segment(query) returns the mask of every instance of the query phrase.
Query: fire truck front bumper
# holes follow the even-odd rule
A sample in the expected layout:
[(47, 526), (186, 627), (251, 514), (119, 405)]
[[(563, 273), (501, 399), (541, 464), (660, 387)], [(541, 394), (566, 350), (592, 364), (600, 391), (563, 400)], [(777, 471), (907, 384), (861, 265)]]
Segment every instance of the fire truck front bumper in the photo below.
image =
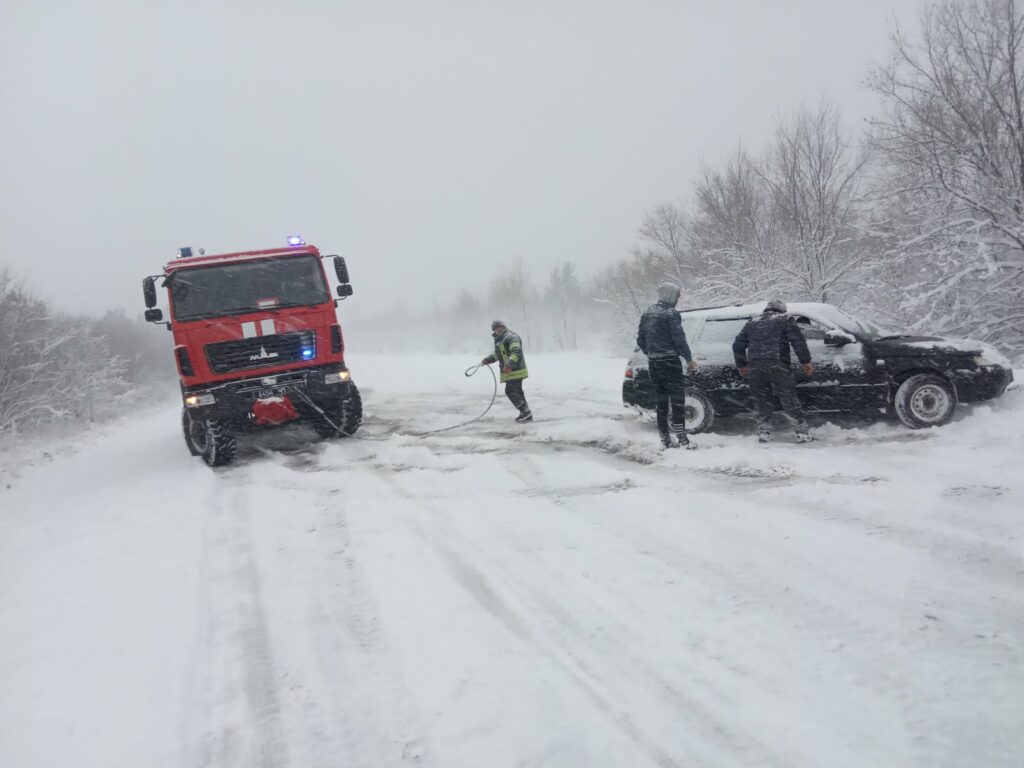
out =
[(345, 395), (346, 391), (353, 386), (351, 374), (346, 367), (340, 365), (313, 369), (304, 369), (221, 383), (214, 386), (193, 387), (183, 390), (183, 403), (186, 409), (202, 418), (219, 419), (231, 419), (248, 417), (255, 403), (276, 398), (285, 398), (302, 401), (304, 396), (314, 402), (334, 400)]

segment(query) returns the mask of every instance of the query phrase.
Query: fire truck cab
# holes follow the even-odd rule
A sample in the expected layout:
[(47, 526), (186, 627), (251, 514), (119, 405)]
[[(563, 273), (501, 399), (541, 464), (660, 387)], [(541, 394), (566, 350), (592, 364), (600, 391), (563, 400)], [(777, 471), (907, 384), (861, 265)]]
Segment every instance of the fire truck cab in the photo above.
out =
[[(292, 235), (284, 248), (209, 255), (182, 247), (177, 258), (165, 265), (162, 273), (142, 280), (147, 321), (166, 324), (172, 333), (183, 402), (182, 425), (187, 448), (211, 466), (229, 465), (235, 458), (239, 432), (302, 420), (323, 437), (351, 436), (359, 427), (363, 415), (360, 394), (345, 363), (343, 332), (336, 316), (336, 304), (353, 293), (345, 261), (341, 256), (323, 257), (317, 248)], [(166, 291), (169, 319), (165, 321), (157, 299), (157, 280)], [(325, 257), (332, 260), (337, 283), (334, 297), (324, 265)]]

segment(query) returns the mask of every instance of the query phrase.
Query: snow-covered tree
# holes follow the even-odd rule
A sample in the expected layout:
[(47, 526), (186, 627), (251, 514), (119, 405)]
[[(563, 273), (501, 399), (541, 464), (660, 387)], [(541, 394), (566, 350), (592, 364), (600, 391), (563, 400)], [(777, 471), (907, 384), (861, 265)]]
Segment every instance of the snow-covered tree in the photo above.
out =
[(129, 355), (133, 360), (140, 357), (140, 346), (125, 342), (125, 355), (114, 354), (107, 339), (89, 318), (59, 316), (52, 312), (49, 306), (16, 283), (8, 272), (0, 271), (0, 435), (16, 436), (18, 432), (49, 421), (71, 419), (94, 421), (115, 414), (136, 391), (127, 379)]
[(583, 288), (576, 274), (575, 265), (570, 262), (566, 262), (552, 269), (549, 276), (549, 281), (542, 298), (542, 303), (547, 323), (550, 327), (555, 347), (559, 350), (577, 350), (577, 319), (582, 309)]
[(941, 1), (923, 10), (920, 33), (912, 37), (897, 28), (892, 38), (892, 61), (872, 73), (870, 83), (885, 105), (885, 115), (873, 122), (873, 139), (888, 172), (884, 189), (889, 215), (886, 224), (896, 243), (888, 255), (895, 275), (906, 284), (897, 287), (904, 315), (919, 328), (978, 337), (1019, 353), (1024, 351), (1024, 11), (1015, 0)]
[(699, 303), (709, 304), (724, 301), (750, 301), (781, 292), (783, 273), (782, 229), (772, 205), (770, 189), (763, 173), (745, 150), (740, 148), (721, 169), (705, 168), (695, 187), (694, 214), (691, 229), (691, 274), (687, 282)]
[(52, 398), (55, 376), (48, 364), (50, 351), (57, 340), (47, 338), (49, 311), (45, 304), (15, 282), (9, 272), (0, 270), (0, 434), (16, 434), (20, 424), (44, 418), (62, 415), (60, 407)]
[(871, 251), (870, 240), (859, 227), (865, 217), (862, 188), (865, 178), (866, 155), (852, 141), (844, 130), (838, 109), (824, 102), (816, 110), (800, 109), (788, 123), (780, 124), (762, 172), (771, 194), (771, 207), (782, 241), (769, 244), (772, 249), (779, 249), (770, 261), (781, 269), (781, 290), (792, 298), (842, 304), (860, 283), (860, 270)]

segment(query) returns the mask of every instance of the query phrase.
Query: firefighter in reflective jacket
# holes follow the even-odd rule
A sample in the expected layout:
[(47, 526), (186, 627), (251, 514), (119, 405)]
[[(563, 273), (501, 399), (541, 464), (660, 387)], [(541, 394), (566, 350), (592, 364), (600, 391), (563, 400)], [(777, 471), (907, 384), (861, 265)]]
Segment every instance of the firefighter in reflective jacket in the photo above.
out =
[(500, 381), (505, 384), (505, 394), (519, 412), (515, 422), (532, 422), (532, 415), (523, 391), (523, 380), (529, 375), (523, 351), (521, 338), (509, 329), (503, 321), (495, 320), (492, 324), (492, 335), (494, 339), (494, 353), (484, 358), (480, 364), (485, 365), (500, 361), (502, 366)]

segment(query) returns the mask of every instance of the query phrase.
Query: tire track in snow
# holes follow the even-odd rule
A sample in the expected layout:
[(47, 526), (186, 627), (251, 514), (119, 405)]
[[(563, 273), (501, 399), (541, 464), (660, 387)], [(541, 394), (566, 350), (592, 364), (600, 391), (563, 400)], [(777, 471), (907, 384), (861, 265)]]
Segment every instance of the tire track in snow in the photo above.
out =
[[(285, 699), (295, 711), (288, 720), (293, 732), (304, 737), (291, 749), (302, 756), (301, 768), (347, 766), (366, 768), (413, 765), (428, 768), (434, 764), (421, 720), (410, 708), (411, 694), (397, 670), (387, 637), (378, 619), (379, 609), (351, 534), (349, 507), (343, 488), (353, 492), (363, 477), (375, 475), (371, 465), (349, 462), (349, 455), (332, 464), (332, 450), (315, 450), (272, 457), (278, 465), (255, 479), (277, 492), (284, 491), (292, 501), (287, 529), (296, 533), (278, 539), (274, 567), (296, 577), (302, 598), (300, 622), (287, 628), (289, 686)], [(362, 453), (365, 445), (345, 445)]]
[[(955, 739), (950, 735), (957, 730), (940, 727), (931, 711), (921, 706), (934, 692), (933, 685), (923, 689), (914, 679), (914, 670), (905, 668), (892, 653), (894, 643), (906, 647), (907, 637), (887, 632), (887, 627), (855, 610), (860, 601), (891, 599), (868, 574), (856, 573), (838, 563), (830, 563), (823, 570), (821, 561), (797, 557), (790, 567), (823, 577), (839, 586), (838, 603), (816, 600), (809, 606), (802, 605), (803, 594), (787, 594), (794, 579), (777, 579), (768, 584), (762, 584), (764, 574), (761, 569), (740, 568), (733, 572), (710, 574), (725, 585), (720, 591), (733, 615), (741, 615), (761, 605), (782, 605), (799, 626), (794, 636), (796, 648), (806, 644), (799, 635), (816, 635), (817, 653), (812, 655), (825, 660), (831, 673), (853, 689), (849, 705), (862, 701), (869, 706), (881, 704), (883, 713), (895, 706), (901, 711), (894, 712), (896, 723), (906, 727), (906, 741), (915, 741), (906, 756), (917, 764), (936, 764), (943, 753), (951, 766), (964, 755), (956, 751)], [(476, 565), (463, 574), (462, 583), (485, 608), (520, 617), (523, 621), (522, 629), (529, 637), (549, 639), (551, 634), (542, 626), (535, 626), (543, 615), (544, 591), (533, 589), (538, 604), (532, 605), (528, 583), (526, 592), (519, 590), (521, 573), (515, 569), (503, 574), (499, 563), (490, 562), (482, 566), (476, 558)], [(561, 490), (536, 485), (536, 464), (523, 469), (528, 482), (527, 495), (536, 498), (556, 493), (555, 503), (565, 510), (588, 518), (591, 524), (606, 525), (608, 521), (595, 519), (576, 503), (585, 495), (587, 489)], [(525, 448), (534, 462), (545, 451), (590, 449), (592, 445), (526, 439), (511, 433), (493, 433), (498, 451), (508, 453), (500, 441), (515, 436), (517, 452)], [(564, 655), (580, 674), (585, 674), (583, 656), (595, 640), (586, 636), (558, 604), (548, 600), (547, 611), (551, 624), (563, 625), (575, 631), (579, 639), (578, 653)], [(684, 546), (678, 551), (662, 551), (657, 559), (692, 582), (694, 576), (707, 573), (717, 561), (698, 559), (694, 570), (682, 571), (678, 567), (692, 558), (694, 548)], [(628, 466), (645, 476), (664, 478), (669, 470), (677, 475), (681, 471), (706, 473), (700, 466), (640, 468), (614, 451), (602, 450), (597, 454), (587, 451), (594, 458), (601, 455), (611, 464)], [(741, 533), (749, 539), (746, 549), (755, 552), (771, 552), (780, 542), (726, 520), (713, 535), (720, 536)], [(745, 668), (729, 660), (727, 651), (721, 665), (746, 686), (753, 680), (764, 691), (769, 691), (776, 679), (762, 670)], [(1006, 661), (1006, 643), (1012, 641), (986, 639), (992, 661)], [(650, 536), (634, 543), (650, 556), (652, 545), (663, 541), (655, 531)], [(878, 526), (853, 524), (856, 534), (879, 536)], [(994, 744), (987, 753), (999, 764), (1010, 753)], [(780, 759), (762, 755), (753, 761), (758, 764), (779, 764)], [(679, 688), (671, 682), (663, 695), (670, 700)], [(826, 518), (815, 520), (820, 525), (830, 523), (836, 510), (828, 509)], [(974, 659), (981, 671), (991, 673), (984, 659)], [(423, 505), (422, 486), (418, 486), (415, 495), (416, 504)], [(703, 605), (708, 612), (722, 608), (712, 600)], [(744, 489), (757, 493), (762, 486), (747, 482)], [(456, 557), (471, 548), (463, 544), (455, 547)], [(924, 667), (943, 667), (943, 656)], [(709, 476), (721, 488), (728, 479)], [(910, 526), (903, 526), (912, 537), (920, 532)], [(860, 734), (869, 740), (864, 750), (870, 751), (871, 734)], [(789, 556), (798, 551), (785, 549), (777, 552)], [(1005, 573), (1004, 563), (998, 563), (995, 571)], [(953, 685), (956, 675), (951, 674), (947, 688)], [(378, 468), (385, 473), (388, 466), (382, 462)], [(606, 490), (619, 490), (614, 483)], [(621, 530), (610, 534), (621, 538)], [(448, 443), (437, 440), (437, 447)], [(940, 744), (947, 744), (948, 752)]]
[[(680, 732), (690, 730), (686, 752), (688, 760), (701, 752), (702, 764), (780, 766), (790, 764), (767, 741), (737, 728), (733, 712), (736, 701), (723, 692), (711, 689), (708, 683), (693, 673), (672, 676), (635, 651), (643, 645), (644, 630), (651, 630), (651, 624), (636, 626), (618, 619), (615, 611), (608, 611), (607, 599), (617, 600), (614, 588), (608, 588), (604, 596), (575, 593), (572, 599), (588, 603), (587, 615), (600, 616), (602, 642), (596, 641), (591, 628), (574, 621), (549, 585), (570, 583), (571, 575), (551, 571), (531, 581), (522, 578), (522, 572), (505, 567), (501, 584), (517, 593), (519, 604), (530, 607), (530, 614), (546, 619), (542, 623), (555, 628), (553, 642), (597, 683), (613, 690), (612, 696), (620, 700), (636, 689), (652, 693), (658, 700), (658, 708), (676, 713)], [(578, 488), (556, 489), (533, 486), (526, 492), (533, 496), (543, 496), (555, 508), (576, 518), (575, 505), (584, 503), (588, 495)], [(539, 476), (534, 455), (522, 454), (511, 465), (511, 472), (523, 483), (529, 485)], [(757, 672), (733, 660), (719, 659), (717, 664), (743, 688)], [(531, 533), (507, 524), (500, 536), (528, 548)], [(615, 486), (599, 486), (589, 489), (592, 496), (633, 489), (638, 482), (627, 480)], [(639, 557), (648, 558), (650, 552), (637, 550)], [(502, 566), (500, 560), (491, 566), (497, 570)]]
[[(463, 541), (461, 534), (450, 524), (441, 508), (405, 486), (405, 481), (396, 478), (382, 481), (409, 502), (429, 513), (431, 521), (429, 526), (424, 525), (413, 515), (408, 515), (407, 520), (416, 534), (435, 550), (449, 569), (456, 582), (513, 635), (544, 658), (563, 674), (615, 728), (623, 733), (658, 766), (665, 768), (681, 768), (688, 763), (679, 761), (647, 733), (642, 723), (616, 703), (614, 687), (567, 649), (547, 637), (528, 614), (524, 614), (501, 596), (496, 580), (469, 546), (459, 546)], [(500, 588), (508, 589), (512, 583), (507, 578), (500, 581)]]
[[(991, 704), (991, 717), (963, 718), (962, 711), (979, 711), (979, 705), (965, 702), (944, 714), (940, 701), (954, 699), (970, 678), (989, 677), (993, 694), (1011, 698), (1024, 689), (1024, 677), (1012, 671), (1022, 669), (1021, 629), (1008, 635), (961, 632), (961, 647), (932, 648), (925, 640), (929, 622), (917, 610), (936, 598), (937, 586), (947, 582), (941, 563), (926, 564), (927, 571), (908, 573), (903, 594), (875, 576), (846, 566), (841, 558), (827, 564), (800, 556), (799, 550), (779, 549), (779, 537), (725, 518), (707, 520), (731, 539), (738, 535), (749, 539), (748, 550), (761, 553), (777, 552), (796, 573), (815, 574), (818, 588), (807, 592), (799, 577), (780, 580), (760, 569), (745, 567), (762, 556), (734, 564), (725, 572), (715, 560), (698, 557), (684, 541), (679, 557), (663, 544), (670, 539), (662, 535), (636, 537), (626, 521), (617, 516), (596, 517), (580, 506), (585, 495), (577, 490), (568, 494), (552, 487), (530, 491), (531, 495), (551, 493), (556, 504), (583, 516), (598, 525), (613, 528), (615, 536), (631, 536), (644, 553), (656, 553), (670, 568), (693, 562), (697, 567), (684, 572), (687, 580), (699, 579), (709, 572), (725, 587), (716, 593), (728, 599), (743, 594), (739, 607), (745, 611), (764, 604), (782, 608), (801, 623), (799, 635), (817, 634), (816, 645), (828, 651), (828, 667), (851, 687), (893, 711), (907, 733), (902, 734), (907, 756), (917, 755), (916, 764), (955, 765), (964, 758), (964, 744), (983, 743), (991, 765), (1009, 765), (1009, 757), (1024, 741), (1007, 721), (1006, 701)], [(1024, 609), (1019, 599), (1007, 602), (1024, 572), (1021, 559), (1001, 550), (993, 553), (991, 543), (968, 538), (957, 546), (952, 537), (902, 525), (897, 544), (930, 553), (924, 542), (932, 542), (941, 562), (956, 564), (957, 570), (997, 578), (1005, 616), (985, 622), (992, 605), (976, 599), (990, 590), (972, 576), (949, 597), (944, 619), (956, 627), (1022, 626), (1010, 618)], [(535, 465), (536, 457), (519, 454), (525, 465), (518, 475), (525, 482), (536, 482), (546, 468)], [(886, 603), (888, 613), (904, 613), (896, 627), (885, 624), (885, 617), (857, 610), (858, 605), (869, 606)], [(817, 598), (822, 578), (835, 586), (828, 592), (835, 598), (826, 603)], [(743, 670), (743, 677), (751, 680), (765, 677), (758, 670)], [(659, 468), (636, 470), (640, 477), (664, 472)], [(929, 664), (915, 663), (919, 653), (931, 656)], [(868, 525), (855, 532), (869, 536), (877, 533)], [(929, 669), (947, 670), (937, 681)], [(716, 608), (717, 598), (704, 604), (709, 612)], [(763, 678), (761, 685), (770, 692), (771, 681)], [(911, 556), (906, 562), (920, 564), (920, 556)], [(949, 734), (960, 733), (959, 744)], [(966, 674), (964, 662), (973, 670)]]
[(260, 577), (251, 540), (248, 493), (244, 483), (235, 482), (238, 472), (219, 472), (210, 502), (207, 538), (204, 548), (205, 600), (207, 621), (204, 677), (207, 688), (207, 733), (200, 765), (216, 768), (286, 768), (289, 764), (288, 750), (281, 722), (277, 675), (270, 646), (266, 615), (262, 606)]
[[(551, 501), (666, 567), (676, 583), (686, 585), (690, 596), (700, 607), (700, 615), (712, 618), (706, 623), (717, 626), (727, 623), (734, 628), (728, 635), (716, 637), (724, 649), (716, 661), (723, 681), (740, 691), (755, 685), (766, 702), (771, 701), (780, 682), (774, 668), (743, 666), (746, 640), (764, 634), (765, 627), (774, 628), (779, 641), (762, 649), (759, 657), (772, 658), (798, 673), (806, 663), (824, 664), (833, 678), (848, 688), (849, 701), (885, 706), (912, 728), (908, 714), (914, 700), (928, 692), (894, 665), (882, 672), (877, 668), (893, 661), (897, 638), (883, 622), (866, 620), (863, 614), (837, 600), (824, 600), (817, 582), (808, 588), (805, 576), (821, 567), (791, 551), (767, 557), (780, 543), (766, 538), (758, 528), (749, 531), (709, 517), (706, 543), (674, 536), (670, 532), (638, 527), (629, 516), (609, 514), (598, 517), (582, 504), (580, 495), (563, 495), (554, 490)], [(544, 468), (535, 465), (536, 458), (525, 454), (510, 466), (523, 483), (544, 475)], [(724, 551), (749, 551), (759, 553), (755, 558), (731, 557), (726, 563), (705, 554), (723, 549), (712, 542), (720, 536), (728, 543)], [(830, 592), (835, 598), (845, 594), (859, 603), (857, 574), (849, 574), (844, 592)], [(792, 650), (809, 646), (818, 652), (809, 660)], [(764, 562), (787, 563), (782, 572), (764, 567)], [(750, 539), (747, 545), (737, 546), (737, 535)], [(663, 471), (654, 469), (640, 472), (645, 476)], [(794, 569), (793, 576), (787, 576), (786, 569)], [(727, 721), (727, 709), (720, 716)], [(908, 732), (906, 742), (915, 736)]]
[[(342, 622), (333, 632), (314, 632), (328, 679), (336, 682), (330, 688), (343, 720), (346, 740), (352, 750), (347, 764), (377, 768), (387, 765), (433, 766), (421, 723), (408, 712), (411, 695), (394, 670), (385, 635), (378, 619), (379, 611), (361, 564), (358, 552), (351, 541), (347, 515), (337, 513), (342, 504), (332, 510), (322, 507), (325, 524), (333, 527), (334, 537), (323, 540), (323, 544), (340, 550), (344, 565), (343, 577), (332, 591), (330, 609), (318, 604), (312, 623), (316, 627)], [(389, 760), (376, 743), (367, 744), (366, 734), (386, 734), (388, 743), (400, 742), (401, 748), (396, 760)], [(376, 703), (375, 711), (367, 706), (368, 699)], [(354, 696), (353, 692), (361, 692), (364, 696)]]

